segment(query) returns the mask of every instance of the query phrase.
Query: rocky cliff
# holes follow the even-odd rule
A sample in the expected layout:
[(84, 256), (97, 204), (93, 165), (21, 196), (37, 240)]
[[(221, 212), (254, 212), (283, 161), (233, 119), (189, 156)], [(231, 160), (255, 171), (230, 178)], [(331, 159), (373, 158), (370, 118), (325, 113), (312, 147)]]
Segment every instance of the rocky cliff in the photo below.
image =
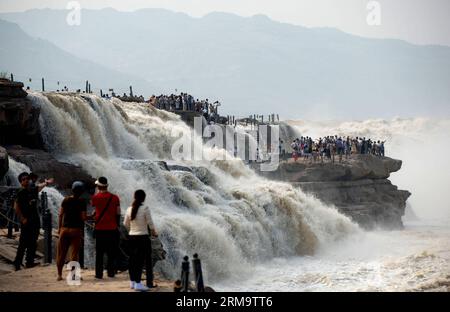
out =
[(27, 92), (23, 90), (23, 83), (19, 82), (14, 82), (7, 79), (0, 79), (0, 182), (8, 170), (8, 156), (16, 160), (27, 165), (32, 171), (43, 177), (54, 177), (56, 182), (56, 187), (61, 190), (69, 190), (74, 177), (86, 182), (92, 181), (92, 178), (80, 168), (69, 164), (59, 162), (50, 154), (44, 151), (43, 146), (39, 123), (40, 108), (33, 105), (31, 101), (27, 98)]
[(40, 109), (32, 105), (31, 101), (27, 98), (27, 94), (23, 89), (23, 83), (19, 82), (12, 82), (6, 79), (0, 79), (0, 145), (18, 144), (34, 148), (42, 148), (42, 141), (40, 133), (39, 120)]
[(403, 227), (401, 218), (404, 214), (407, 199), (410, 195), (409, 191), (400, 190), (388, 180), (391, 173), (399, 171), (403, 162), (386, 157), (378, 157), (370, 155), (353, 155), (348, 159), (344, 159), (341, 164), (336, 160), (335, 164), (327, 160), (323, 163), (300, 159), (296, 163), (291, 159), (286, 162), (282, 162), (276, 171), (268, 172), (256, 171), (260, 174), (270, 179), (289, 182), (308, 193), (312, 194), (324, 202), (333, 205), (340, 211), (350, 217), (363, 227), (369, 229), (377, 227), (392, 229), (398, 229)]

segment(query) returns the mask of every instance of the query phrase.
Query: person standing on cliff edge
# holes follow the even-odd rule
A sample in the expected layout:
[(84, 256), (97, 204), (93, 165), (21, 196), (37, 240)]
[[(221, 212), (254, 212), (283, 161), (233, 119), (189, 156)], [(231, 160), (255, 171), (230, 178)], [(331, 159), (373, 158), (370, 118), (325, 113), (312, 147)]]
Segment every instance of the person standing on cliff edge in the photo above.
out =
[(14, 205), (16, 213), (19, 218), (21, 226), (19, 244), (14, 262), (15, 270), (20, 270), (25, 252), (26, 250), (26, 267), (29, 268), (34, 267), (40, 263), (34, 263), (34, 261), (37, 245), (37, 240), (39, 236), (40, 224), (37, 202), (32, 191), (29, 190), (30, 178), (28, 172), (22, 172), (18, 177), (21, 187), (17, 195)]
[(108, 277), (114, 277), (116, 272), (116, 260), (119, 248), (119, 231), (121, 210), (120, 209), (120, 200), (118, 196), (109, 192), (108, 191), (108, 180), (104, 177), (99, 177), (95, 183), (99, 192), (92, 197), (92, 205), (95, 209), (93, 217), (95, 221), (95, 229), (94, 233), (96, 241), (96, 247), (95, 276), (98, 280), (103, 278), (103, 271), (104, 267), (103, 262), (103, 257), (106, 252), (107, 258), (107, 271)]

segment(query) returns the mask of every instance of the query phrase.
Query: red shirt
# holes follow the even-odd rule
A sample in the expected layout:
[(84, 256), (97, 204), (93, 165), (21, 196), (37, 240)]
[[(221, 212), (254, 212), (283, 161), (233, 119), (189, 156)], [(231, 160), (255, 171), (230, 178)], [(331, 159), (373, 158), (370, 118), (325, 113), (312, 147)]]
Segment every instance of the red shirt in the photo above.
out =
[[(95, 227), (96, 230), (116, 230), (119, 226), (117, 223), (117, 215), (120, 215), (120, 202), (119, 197), (115, 195), (108, 192), (101, 192), (96, 194), (92, 198), (92, 206), (95, 207), (95, 218), (96, 222)], [(98, 223), (98, 219), (102, 213), (106, 206), (110, 198), (109, 206)]]

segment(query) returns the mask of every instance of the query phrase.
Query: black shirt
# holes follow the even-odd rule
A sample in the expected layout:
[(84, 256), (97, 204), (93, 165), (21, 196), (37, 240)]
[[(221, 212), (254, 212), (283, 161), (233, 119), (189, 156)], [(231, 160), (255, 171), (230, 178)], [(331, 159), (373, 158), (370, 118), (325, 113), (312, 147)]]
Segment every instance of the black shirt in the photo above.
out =
[(29, 189), (21, 188), (18, 192), (16, 197), (16, 201), (20, 208), (23, 217), (27, 219), (29, 224), (39, 224), (39, 216), (38, 212), (37, 201), (33, 193)]
[(76, 198), (72, 196), (69, 196), (64, 199), (61, 205), (62, 207), (62, 212), (63, 216), (62, 223), (62, 227), (73, 228), (82, 228), (84, 222), (82, 219), (82, 212), (86, 212), (87, 208), (86, 201), (80, 198)]
[(30, 182), (29, 190), (32, 194), (32, 195), (37, 201), (39, 198), (39, 190), (35, 183)]

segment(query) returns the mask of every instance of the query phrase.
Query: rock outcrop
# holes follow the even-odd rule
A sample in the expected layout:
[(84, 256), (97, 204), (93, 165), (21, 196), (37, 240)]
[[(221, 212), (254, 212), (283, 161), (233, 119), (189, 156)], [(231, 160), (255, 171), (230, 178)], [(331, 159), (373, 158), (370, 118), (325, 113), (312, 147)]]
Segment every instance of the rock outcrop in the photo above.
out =
[(7, 147), (7, 151), (10, 157), (28, 166), (34, 173), (43, 178), (48, 178), (53, 177), (55, 180), (55, 185), (58, 189), (67, 190), (71, 188), (72, 183), (76, 180), (83, 181), (89, 186), (93, 183), (94, 179), (80, 167), (67, 163), (61, 162), (55, 159), (51, 154), (39, 149), (32, 149), (16, 145)]
[(304, 161), (302, 158), (295, 162), (291, 160), (287, 162), (281, 162), (277, 170), (264, 173), (266, 177), (277, 180), (292, 182), (319, 182), (342, 181), (355, 181), (365, 179), (388, 179), (391, 173), (400, 170), (402, 164), (402, 160), (397, 160), (387, 157), (376, 157), (372, 155), (353, 155), (348, 159), (344, 159), (340, 164), (337, 159), (334, 163), (326, 160), (323, 163), (319, 162)]
[(362, 179), (364, 180), (352, 181), (318, 182), (303, 182), (293, 183), (307, 193), (311, 193), (324, 202), (328, 204), (336, 206), (339, 210), (363, 227), (369, 229), (380, 227), (386, 229), (401, 229), (403, 226), (402, 221), (402, 217), (405, 213), (406, 201), (411, 194), (407, 191), (400, 190), (387, 179)]
[(12, 82), (6, 79), (0, 79), (0, 145), (18, 144), (34, 148), (43, 148), (42, 140), (40, 132), (39, 121), (40, 108), (33, 105), (31, 101), (27, 98), (27, 94), (23, 89), (23, 84), (19, 82)]
[(282, 162), (276, 171), (268, 172), (256, 171), (260, 174), (270, 179), (289, 182), (308, 193), (312, 194), (329, 205), (333, 205), (340, 211), (348, 216), (363, 227), (369, 229), (376, 227), (391, 229), (398, 229), (403, 227), (402, 220), (405, 211), (406, 201), (411, 194), (407, 191), (400, 190), (388, 180), (391, 173), (400, 170), (402, 162), (388, 157), (378, 157), (370, 155), (353, 155), (350, 159), (332, 163), (327, 160), (323, 163), (319, 162), (314, 163), (302, 160)]
[(27, 92), (23, 90), (24, 86), (22, 82), (14, 82), (7, 79), (1, 78), (0, 79), (0, 97), (3, 98), (26, 98), (27, 96)]

